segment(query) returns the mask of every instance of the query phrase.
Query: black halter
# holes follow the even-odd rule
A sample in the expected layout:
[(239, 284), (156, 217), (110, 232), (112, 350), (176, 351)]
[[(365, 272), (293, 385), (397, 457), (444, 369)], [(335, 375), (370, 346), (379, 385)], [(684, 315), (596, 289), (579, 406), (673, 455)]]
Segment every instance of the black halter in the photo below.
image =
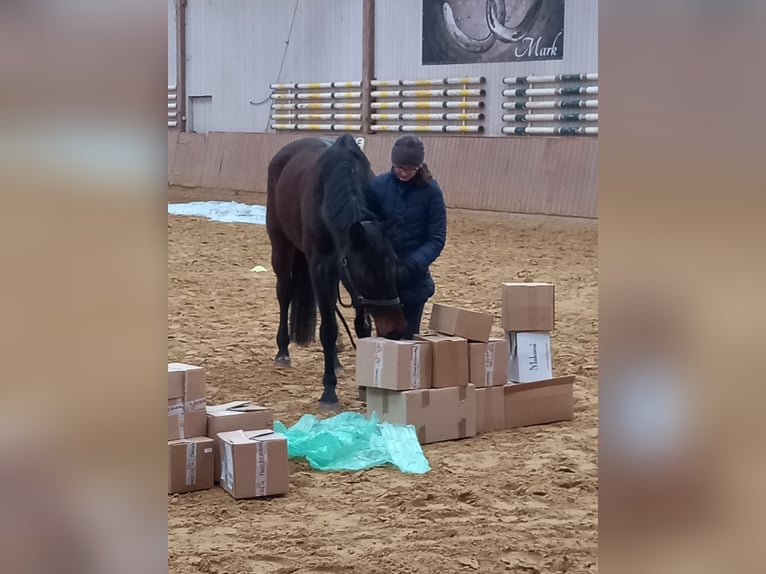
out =
[(345, 256), (341, 260), (340, 265), (341, 273), (346, 282), (352, 297), (352, 304), (355, 308), (359, 307), (363, 308), (376, 307), (392, 307), (400, 305), (400, 300), (398, 296), (392, 299), (379, 300), (377, 299), (369, 299), (362, 296), (352, 279), (348, 269), (348, 262)]

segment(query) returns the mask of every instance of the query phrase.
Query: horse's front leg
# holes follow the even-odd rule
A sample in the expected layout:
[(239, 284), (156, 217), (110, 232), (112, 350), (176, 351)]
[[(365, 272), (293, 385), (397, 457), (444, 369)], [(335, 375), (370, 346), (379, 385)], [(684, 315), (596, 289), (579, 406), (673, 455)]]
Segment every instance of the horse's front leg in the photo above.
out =
[(323, 349), (324, 360), (323, 393), (320, 399), (320, 411), (338, 410), (338, 398), (336, 393), (337, 379), (336, 371), (338, 327), (335, 306), (337, 297), (338, 273), (337, 268), (332, 258), (324, 257), (319, 259), (314, 267), (315, 273), (314, 283), (321, 323), (320, 328), (320, 339)]

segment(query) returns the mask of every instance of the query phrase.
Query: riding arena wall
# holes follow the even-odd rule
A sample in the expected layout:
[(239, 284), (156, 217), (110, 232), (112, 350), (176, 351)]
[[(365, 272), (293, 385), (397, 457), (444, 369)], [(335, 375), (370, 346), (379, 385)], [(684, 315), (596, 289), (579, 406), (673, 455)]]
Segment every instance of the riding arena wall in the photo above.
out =
[[(177, 189), (207, 190), (208, 200), (233, 192), (241, 201), (255, 201), (266, 190), (266, 168), (271, 157), (284, 143), (307, 136), (334, 137), (345, 131), (364, 139), (364, 150), (377, 174), (390, 168), (390, 147), (404, 132), (416, 133), (426, 145), (426, 160), (443, 189), (447, 206), (455, 208), (596, 218), (598, 115), (597, 0), (533, 0), (519, 3), (493, 2), (506, 8), (505, 28), (495, 36), (523, 27), (525, 19), (513, 12), (522, 4), (537, 16), (521, 42), (494, 41), (485, 9), (490, 2), (458, 0), (385, 0), (276, 0), (211, 2), (168, 0), (168, 184)], [(490, 38), (491, 48), (457, 49), (449, 37), (449, 29), (464, 39)]]

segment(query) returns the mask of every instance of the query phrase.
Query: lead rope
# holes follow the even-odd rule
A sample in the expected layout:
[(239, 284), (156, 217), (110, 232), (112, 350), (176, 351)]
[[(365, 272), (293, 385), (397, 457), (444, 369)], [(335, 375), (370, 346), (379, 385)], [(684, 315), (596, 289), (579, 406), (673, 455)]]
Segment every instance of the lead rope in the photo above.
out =
[(352, 346), (356, 351), (356, 347), (357, 348), (350, 330), (345, 318), (342, 314), (340, 310), (336, 304), (335, 310), (337, 314), (345, 328), (348, 335), (350, 339)]

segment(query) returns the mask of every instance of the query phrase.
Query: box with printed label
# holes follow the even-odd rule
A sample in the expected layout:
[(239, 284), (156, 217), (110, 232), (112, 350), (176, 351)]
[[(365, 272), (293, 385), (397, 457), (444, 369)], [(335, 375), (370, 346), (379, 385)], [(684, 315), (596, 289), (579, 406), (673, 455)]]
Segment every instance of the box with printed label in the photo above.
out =
[(551, 344), (550, 334), (537, 332), (508, 332), (510, 352), (508, 371), (508, 381), (524, 383), (548, 379), (552, 377)]
[(505, 331), (554, 331), (554, 285), (550, 283), (504, 283), (502, 289), (502, 326)]
[(414, 425), (420, 444), (423, 444), (472, 437), (476, 435), (476, 413), (475, 388), (471, 385), (466, 386), (398, 392), (384, 389), (367, 388), (367, 413), (376, 412), (381, 421), (397, 424)]
[(267, 429), (247, 431), (237, 430), (217, 434), (223, 444), (221, 455), (222, 466), (220, 480), (220, 485), (235, 499), (269, 496), (287, 493), (289, 485), (289, 470), (287, 444), (287, 438), (283, 435)]
[(473, 341), (485, 342), (489, 341), (493, 320), (493, 315), (442, 304), (433, 303), (429, 324), (429, 329), (437, 333), (461, 337)]
[(201, 436), (205, 436), (207, 423), (205, 391), (205, 372), (201, 367), (180, 363), (168, 363), (168, 440), (173, 440)]
[(420, 341), (397, 341), (376, 337), (360, 338), (357, 343), (356, 368), (356, 379), (358, 386), (381, 388), (400, 391), (429, 388), (432, 384), (432, 357), (430, 345)]
[(461, 337), (455, 337), (448, 335), (429, 334), (427, 335), (415, 335), (415, 340), (427, 342), (431, 348), (431, 386), (436, 389), (442, 389), (448, 387), (465, 387), (468, 383), (468, 340)]
[(504, 387), (505, 395), (505, 406), (506, 428), (513, 428), (525, 426), (572, 420), (574, 408), (573, 387), (575, 377), (570, 375), (529, 383), (510, 383)]
[(475, 392), (476, 398), (476, 430), (477, 434), (506, 429), (505, 413), (504, 388), (500, 386), (491, 386), (493, 387), (476, 388)]
[(214, 481), (219, 482), (221, 470), (221, 454), (222, 442), (217, 437), (217, 433), (239, 430), (246, 430), (271, 429), (273, 425), (273, 411), (266, 407), (253, 404), (248, 401), (235, 401), (220, 405), (207, 406), (207, 436), (215, 440), (214, 459)]
[(213, 488), (213, 451), (214, 441), (207, 437), (193, 437), (187, 439), (168, 441), (168, 494), (188, 492)]
[(509, 352), (509, 343), (507, 339), (491, 338), (488, 343), (479, 343), (475, 342), (469, 343), (469, 382), (477, 387), (502, 386), (506, 384), (508, 380)]

